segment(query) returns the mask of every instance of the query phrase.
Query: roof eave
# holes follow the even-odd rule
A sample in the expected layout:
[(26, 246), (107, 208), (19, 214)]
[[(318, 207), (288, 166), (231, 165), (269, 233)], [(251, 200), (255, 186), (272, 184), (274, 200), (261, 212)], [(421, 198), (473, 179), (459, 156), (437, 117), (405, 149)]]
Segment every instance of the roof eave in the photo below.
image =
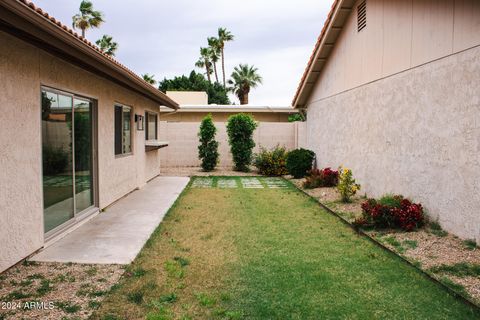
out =
[[(62, 43), (72, 51), (68, 53), (80, 58), (89, 58), (81, 60), (87, 65), (91, 60), (98, 63), (90, 66), (96, 70), (99, 66), (103, 67), (101, 71), (106, 73), (126, 86), (159, 104), (174, 109), (178, 109), (179, 105), (173, 100), (151, 85), (146, 82), (132, 71), (121, 65), (112, 58), (108, 57), (86, 40), (77, 35), (60, 23), (54, 23), (46, 13), (37, 10), (26, 3), (15, 0), (3, 0), (0, 5), (12, 13), (17, 17), (37, 27), (36, 32), (43, 32), (48, 34)], [(21, 24), (14, 23), (14, 27), (21, 28)], [(26, 32), (30, 32), (33, 30), (22, 30)], [(61, 51), (65, 48), (57, 48)]]
[(311, 56), (301, 79), (291, 106), (297, 109), (306, 108), (307, 99), (313, 89), (315, 84), (319, 77), (331, 53), (347, 19), (353, 9), (356, 0), (335, 0), (325, 22), (324, 26), (318, 38)]

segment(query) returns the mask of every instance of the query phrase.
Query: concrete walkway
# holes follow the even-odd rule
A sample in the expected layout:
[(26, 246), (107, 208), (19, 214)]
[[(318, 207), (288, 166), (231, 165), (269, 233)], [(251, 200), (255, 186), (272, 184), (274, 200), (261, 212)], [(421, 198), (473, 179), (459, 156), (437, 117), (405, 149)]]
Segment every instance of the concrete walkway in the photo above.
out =
[(183, 177), (157, 177), (140, 190), (136, 191), (121, 199), (109, 208), (67, 235), (32, 257), (31, 261), (115, 264), (127, 264), (133, 261), (147, 240), (162, 220), (168, 210), (188, 183), (189, 178)]

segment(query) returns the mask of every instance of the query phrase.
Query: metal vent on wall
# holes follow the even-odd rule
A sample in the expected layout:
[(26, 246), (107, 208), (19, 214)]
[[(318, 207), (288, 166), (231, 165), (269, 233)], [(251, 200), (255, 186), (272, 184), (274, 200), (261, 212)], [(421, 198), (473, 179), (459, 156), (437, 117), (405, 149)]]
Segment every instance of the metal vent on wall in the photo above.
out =
[(367, 24), (367, 11), (366, 0), (364, 0), (358, 5), (357, 10), (357, 18), (358, 32), (359, 32), (365, 28)]

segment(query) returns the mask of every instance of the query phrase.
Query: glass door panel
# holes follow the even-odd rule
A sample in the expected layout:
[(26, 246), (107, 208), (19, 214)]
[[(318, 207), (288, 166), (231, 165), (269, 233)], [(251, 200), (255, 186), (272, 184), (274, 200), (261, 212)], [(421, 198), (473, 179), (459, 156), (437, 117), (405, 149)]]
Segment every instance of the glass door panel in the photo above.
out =
[(72, 142), (72, 97), (67, 95), (63, 95), (42, 90), (41, 96), (42, 102), (42, 121), (43, 185), (44, 207), (44, 221), (45, 233), (70, 220), (74, 215), (73, 175)]
[(92, 104), (90, 101), (81, 99), (74, 97), (74, 155), (75, 177), (75, 204), (76, 208), (75, 212), (79, 213), (93, 205), (93, 172), (92, 168), (93, 164), (92, 153)]

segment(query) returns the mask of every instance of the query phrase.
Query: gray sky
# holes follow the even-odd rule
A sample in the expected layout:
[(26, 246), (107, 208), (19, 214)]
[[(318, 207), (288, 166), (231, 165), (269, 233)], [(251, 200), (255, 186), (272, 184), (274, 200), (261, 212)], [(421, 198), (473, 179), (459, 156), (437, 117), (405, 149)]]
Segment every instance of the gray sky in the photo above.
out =
[[(115, 58), (139, 74), (148, 73), (155, 75), (157, 80), (183, 74), (189, 74), (198, 58), (200, 46), (206, 46), (207, 37), (216, 35), (217, 27), (225, 27), (235, 35), (235, 41), (226, 44), (226, 68), (227, 80), (234, 67), (240, 63), (254, 64), (258, 69), (265, 83), (250, 93), (250, 104), (283, 105), (290, 105), (295, 91), (332, 2), (331, 0), (243, 0), (239, 1), (219, 0), (179, 0), (167, 1), (145, 0), (127, 1), (93, 0), (94, 8), (104, 13), (106, 21), (100, 28), (87, 31), (86, 37), (93, 42), (105, 34), (111, 35), (120, 44)], [(69, 26), (71, 25), (71, 18), (78, 10), (80, 0), (35, 0), (34, 3)], [(239, 102), (233, 96), (233, 101)]]

